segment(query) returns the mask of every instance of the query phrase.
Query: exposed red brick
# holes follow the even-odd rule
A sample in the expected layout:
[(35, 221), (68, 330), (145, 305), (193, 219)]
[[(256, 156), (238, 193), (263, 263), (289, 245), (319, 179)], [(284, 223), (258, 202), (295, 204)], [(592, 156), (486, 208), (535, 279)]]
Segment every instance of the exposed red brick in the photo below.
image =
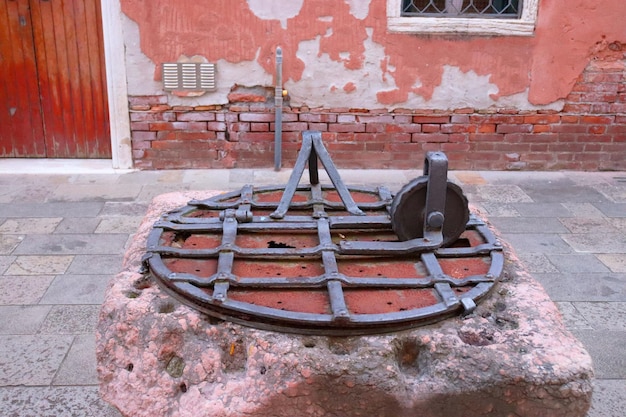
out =
[(425, 124), (423, 123), (436, 124), (449, 123), (450, 121), (450, 117), (448, 116), (413, 116), (413, 123), (420, 123)]
[(168, 121), (172, 122), (176, 120), (176, 115), (172, 112), (162, 112), (158, 113), (152, 112), (130, 112), (130, 121)]
[(496, 133), (527, 133), (532, 131), (534, 125), (528, 124), (498, 124), (496, 128)]
[(275, 119), (275, 115), (272, 113), (240, 113), (239, 116), (239, 120), (245, 122), (273, 122)]
[(365, 126), (364, 124), (356, 123), (345, 123), (343, 124), (330, 124), (329, 127), (329, 131), (332, 132), (365, 132)]
[(130, 96), (129, 101), (130, 105), (146, 105), (163, 104), (167, 104), (168, 99), (166, 95), (152, 95), (150, 96)]
[(554, 124), (559, 122), (561, 118), (558, 114), (548, 114), (544, 115), (530, 115), (524, 116), (523, 121), (525, 123), (538, 125), (536, 124)]
[(413, 133), (411, 139), (412, 142), (448, 142), (448, 135), (444, 134), (434, 133)]
[(591, 126), (588, 128), (588, 132), (592, 134), (604, 134), (606, 131), (607, 127), (605, 126)]
[(233, 92), (228, 94), (227, 99), (232, 103), (236, 102), (240, 103), (243, 102), (247, 103), (258, 102), (266, 102), (266, 96), (257, 94), (245, 93), (237, 93)]
[(156, 138), (156, 132), (155, 132), (136, 131), (132, 133), (132, 136), (133, 140), (149, 141), (157, 139)]
[(196, 111), (192, 112), (181, 113), (177, 114), (177, 121), (187, 121), (192, 122), (194, 121), (201, 122), (216, 121), (216, 113), (208, 111)]

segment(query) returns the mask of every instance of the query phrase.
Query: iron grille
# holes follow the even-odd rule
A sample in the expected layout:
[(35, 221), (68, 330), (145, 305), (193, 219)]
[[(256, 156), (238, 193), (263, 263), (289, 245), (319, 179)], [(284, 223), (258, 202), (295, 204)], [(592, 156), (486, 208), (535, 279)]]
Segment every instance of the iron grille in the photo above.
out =
[(403, 0), (402, 5), (402, 16), (407, 17), (458, 17), (469, 18), (473, 17), (488, 18), (519, 18), (521, 14), (521, 0)]

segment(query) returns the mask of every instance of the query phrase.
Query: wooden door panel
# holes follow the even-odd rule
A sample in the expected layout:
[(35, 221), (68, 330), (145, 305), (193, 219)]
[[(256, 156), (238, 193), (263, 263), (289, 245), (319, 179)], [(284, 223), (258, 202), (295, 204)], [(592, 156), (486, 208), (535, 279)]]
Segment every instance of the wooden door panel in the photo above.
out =
[(40, 72), (40, 86), (48, 156), (58, 158), (74, 157), (89, 158), (111, 158), (106, 95), (106, 83), (103, 74), (104, 68), (100, 18), (100, 5), (98, 0), (31, 0), (33, 21), (33, 30), (38, 67)]
[(29, 7), (29, 0), (0, 0), (0, 157), (42, 157), (46, 155), (44, 136), (37, 81), (37, 72)]
[(0, 0), (0, 157), (102, 158), (110, 158), (111, 154), (102, 32), (100, 12), (100, 0)]

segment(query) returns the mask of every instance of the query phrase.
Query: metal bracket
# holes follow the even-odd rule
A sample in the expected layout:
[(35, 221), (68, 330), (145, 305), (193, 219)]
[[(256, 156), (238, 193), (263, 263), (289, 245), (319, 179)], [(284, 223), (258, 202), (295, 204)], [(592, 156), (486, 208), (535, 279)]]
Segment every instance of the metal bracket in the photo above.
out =
[(320, 131), (304, 131), (302, 135), (302, 145), (292, 172), (286, 185), (285, 190), (277, 208), (270, 216), (272, 219), (283, 219), (295, 194), (306, 165), (308, 164), (310, 182), (312, 186), (319, 184), (318, 159), (322, 163), (331, 181), (345, 206), (346, 210), (351, 214), (355, 215), (364, 216), (365, 214), (355, 203), (348, 189), (342, 181), (338, 171), (322, 141), (322, 136)]
[(427, 152), (424, 163), (424, 174), (428, 179), (426, 194), (426, 201), (424, 213), (424, 237), (430, 240), (443, 240), (443, 226), (445, 219), (445, 215), (447, 180), (448, 161), (445, 154), (441, 152)]

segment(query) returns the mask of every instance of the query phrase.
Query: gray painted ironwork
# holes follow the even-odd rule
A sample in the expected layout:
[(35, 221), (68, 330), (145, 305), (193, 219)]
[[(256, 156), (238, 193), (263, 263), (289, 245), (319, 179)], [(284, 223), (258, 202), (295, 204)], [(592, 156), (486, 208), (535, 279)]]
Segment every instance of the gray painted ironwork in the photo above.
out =
[(469, 18), (473, 17), (488, 18), (519, 18), (521, 15), (523, 0), (403, 0), (401, 15), (408, 17), (445, 17), (443, 18), (458, 17)]
[[(349, 335), (388, 332), (433, 322), (452, 315), (471, 313), (478, 301), (487, 295), (502, 274), (504, 263), (503, 247), (484, 223), (472, 215), (465, 228), (475, 231), (484, 243), (471, 247), (441, 247), (441, 241), (434, 245), (421, 238), (402, 242), (332, 241), (342, 230), (391, 232), (391, 218), (384, 213), (393, 202), (393, 194), (384, 187), (348, 187), (343, 183), (317, 133), (303, 134), (303, 145), (291, 178), (285, 187), (261, 187), (245, 186), (240, 190), (204, 200), (189, 201), (188, 205), (163, 215), (154, 225), (148, 237), (144, 265), (164, 290), (184, 303), (215, 317), (258, 328), (308, 334)], [(350, 310), (344, 293), (345, 289), (430, 289), (439, 302), (426, 307), (380, 314), (361, 314)], [(262, 290), (311, 289), (327, 291), (331, 312), (322, 314), (283, 310), (244, 302), (229, 298), (229, 293), (233, 288), (253, 291)], [(339, 271), (338, 260), (359, 257), (381, 259), (407, 259), (424, 267), (426, 275), (422, 277), (401, 277), (371, 276), (350, 276)], [(320, 262), (324, 272), (318, 276), (289, 277), (277, 276), (239, 276), (232, 271), (236, 262), (254, 263), (256, 259), (283, 261), (303, 260)], [(307, 231), (317, 236), (317, 245), (305, 248), (281, 247), (246, 248), (237, 244), (238, 233), (252, 232), (263, 233), (270, 240), (273, 232)], [(488, 273), (459, 278), (454, 278), (445, 274), (439, 262), (448, 258), (474, 258), (489, 259)], [(193, 248), (174, 247), (164, 244), (163, 237), (166, 232), (186, 236), (207, 234), (221, 236), (220, 244), (212, 248)], [(199, 276), (192, 271), (174, 273), (167, 266), (167, 259), (217, 260), (217, 271), (210, 276)], [(322, 161), (334, 186), (319, 184), (317, 157)], [(357, 192), (377, 197), (376, 202), (356, 204), (351, 195)], [(430, 175), (443, 156), (434, 154), (425, 165), (425, 174)], [(308, 160), (311, 184), (307, 186), (297, 184)], [(283, 192), (279, 202), (261, 202), (260, 195)], [(343, 203), (335, 203), (323, 198), (326, 191), (337, 191)], [(296, 193), (309, 195), (307, 201), (295, 203), (291, 201)], [(211, 217), (196, 217), (197, 212), (212, 212)], [(440, 204), (432, 202), (431, 211), (441, 210)], [(459, 287), (468, 290), (457, 294)], [(254, 213), (260, 210), (271, 215)]]

